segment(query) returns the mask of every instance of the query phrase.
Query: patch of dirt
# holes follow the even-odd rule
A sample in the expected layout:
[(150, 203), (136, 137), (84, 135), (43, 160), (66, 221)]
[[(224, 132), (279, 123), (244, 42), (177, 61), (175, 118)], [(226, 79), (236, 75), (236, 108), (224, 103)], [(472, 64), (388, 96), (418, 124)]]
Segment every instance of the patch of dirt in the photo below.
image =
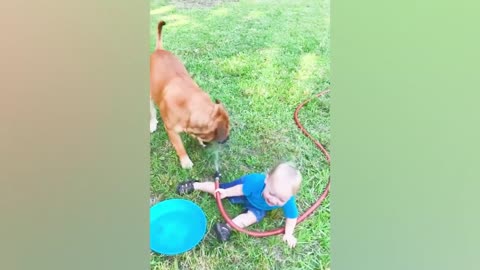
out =
[(237, 2), (240, 0), (171, 0), (170, 3), (174, 5), (179, 9), (192, 9), (211, 8), (222, 3), (231, 2)]

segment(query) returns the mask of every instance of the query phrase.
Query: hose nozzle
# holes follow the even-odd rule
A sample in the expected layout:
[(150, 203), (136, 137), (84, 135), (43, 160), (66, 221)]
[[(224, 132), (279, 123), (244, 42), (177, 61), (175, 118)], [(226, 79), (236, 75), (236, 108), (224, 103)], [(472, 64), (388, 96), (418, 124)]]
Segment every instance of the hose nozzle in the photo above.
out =
[(221, 173), (217, 170), (216, 172), (215, 170), (214, 179), (216, 179), (220, 180), (221, 176)]

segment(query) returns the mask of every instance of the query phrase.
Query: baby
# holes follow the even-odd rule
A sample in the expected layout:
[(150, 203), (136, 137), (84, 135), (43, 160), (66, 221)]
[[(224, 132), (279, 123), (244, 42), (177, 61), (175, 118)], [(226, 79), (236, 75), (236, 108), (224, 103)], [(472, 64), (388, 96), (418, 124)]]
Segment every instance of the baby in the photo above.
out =
[[(282, 208), (286, 220), (285, 227), (285, 232), (283, 239), (291, 248), (295, 247), (297, 240), (292, 234), (296, 225), (298, 214), (298, 210), (295, 201), (295, 195), (299, 190), (302, 178), (300, 173), (291, 163), (281, 163), (270, 170), (267, 175), (263, 174), (249, 174), (229, 183), (221, 183), (219, 189), (215, 190), (214, 182), (207, 182), (189, 181), (178, 184), (177, 191), (180, 194), (190, 193), (196, 190), (207, 192), (213, 195), (217, 192), (220, 193), (221, 198), (227, 198), (232, 203), (245, 205), (245, 210), (243, 213), (232, 220), (239, 227), (244, 228), (262, 220), (268, 211), (278, 208)], [(222, 223), (217, 223), (214, 227), (217, 237), (221, 241), (227, 241), (231, 234), (232, 229), (228, 224)]]

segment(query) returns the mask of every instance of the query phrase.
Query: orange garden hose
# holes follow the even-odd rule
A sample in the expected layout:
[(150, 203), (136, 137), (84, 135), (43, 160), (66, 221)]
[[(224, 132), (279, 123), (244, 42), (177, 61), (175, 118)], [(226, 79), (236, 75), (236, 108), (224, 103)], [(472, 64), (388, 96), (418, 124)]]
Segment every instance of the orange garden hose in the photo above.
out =
[[(231, 219), (226, 212), (221, 201), (220, 193), (216, 193), (215, 196), (218, 208), (221, 214), (225, 220), (230, 226), (238, 231), (242, 232), (254, 237), (265, 237), (284, 233), (284, 228), (278, 228), (273, 230), (261, 232), (256, 231), (252, 231), (241, 228), (234, 224)], [(297, 107), (294, 113), (294, 120), (298, 127), (306, 136), (312, 140), (315, 144), (322, 152), (324, 154), (327, 161), (330, 165), (330, 156), (327, 150), (321, 145), (319, 141), (315, 139), (307, 132), (298, 119), (298, 113), (303, 106), (310, 101), (314, 97), (306, 100)], [(301, 223), (319, 207), (328, 194), (330, 186), (330, 177), (323, 192), (314, 204), (301, 215), (297, 220), (297, 224)], [(216, 176), (215, 179), (215, 190), (219, 188), (219, 183), (220, 177)], [(321, 92), (314, 96), (315, 97), (319, 97), (325, 94), (331, 90), (328, 89)]]

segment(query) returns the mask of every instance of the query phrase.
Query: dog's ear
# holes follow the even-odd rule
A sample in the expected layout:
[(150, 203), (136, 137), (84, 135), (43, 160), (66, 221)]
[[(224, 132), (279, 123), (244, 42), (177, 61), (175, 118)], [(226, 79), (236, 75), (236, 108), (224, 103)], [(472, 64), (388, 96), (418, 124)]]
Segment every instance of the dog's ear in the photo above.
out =
[(214, 108), (211, 114), (212, 117), (216, 117), (219, 116), (220, 111), (225, 111), (225, 109), (223, 105), (220, 101), (216, 99), (215, 102), (217, 104), (214, 104)]
[(220, 107), (221, 106), (217, 104), (219, 103), (215, 104), (213, 110), (211, 114), (211, 117), (214, 118), (216, 117), (219, 111)]

